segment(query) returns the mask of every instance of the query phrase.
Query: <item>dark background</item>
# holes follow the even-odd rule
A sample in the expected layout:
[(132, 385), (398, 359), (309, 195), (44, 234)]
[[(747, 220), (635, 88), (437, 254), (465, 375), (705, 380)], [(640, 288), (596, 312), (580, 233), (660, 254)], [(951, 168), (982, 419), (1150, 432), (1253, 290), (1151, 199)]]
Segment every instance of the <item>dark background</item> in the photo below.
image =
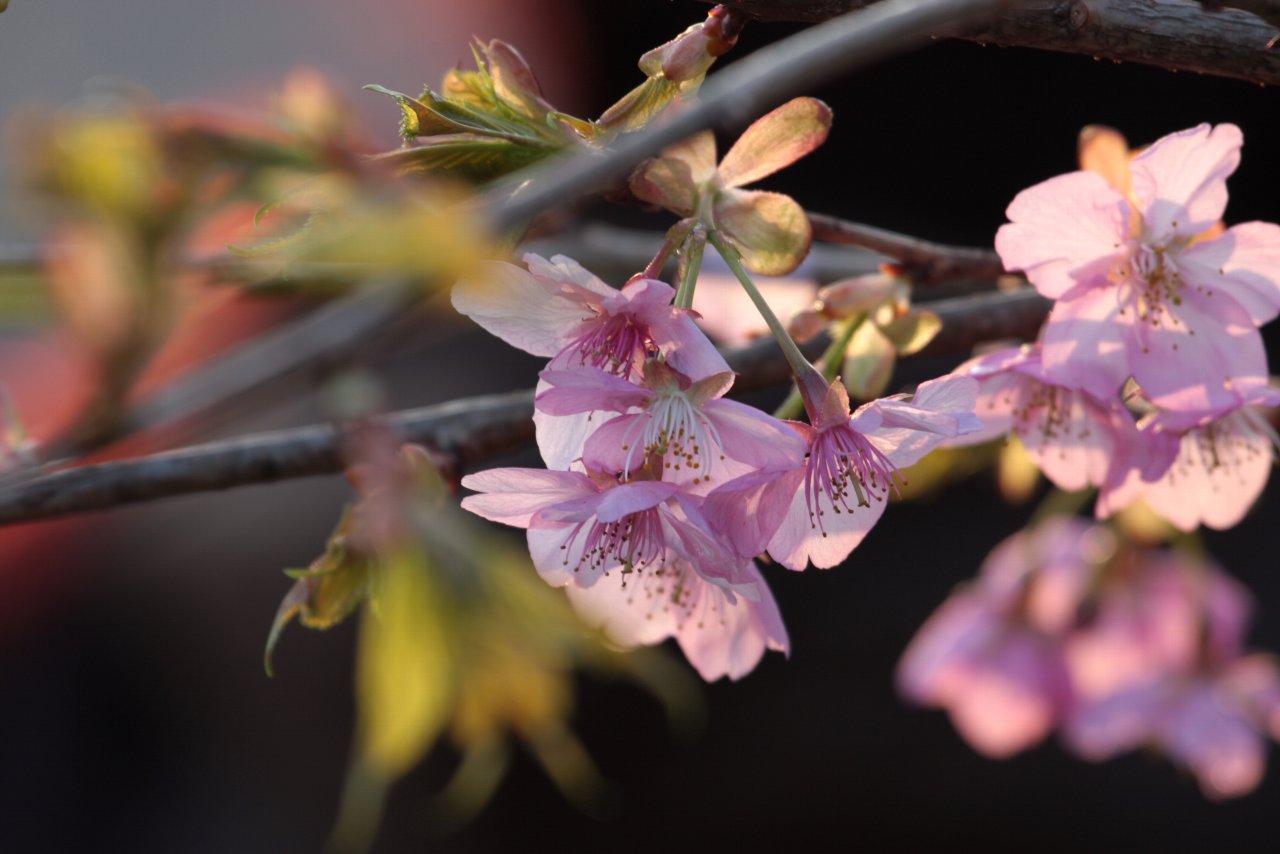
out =
[[(1077, 761), (1052, 741), (1011, 761), (989, 761), (968, 750), (941, 712), (915, 710), (897, 699), (891, 678), (898, 656), (920, 623), (1030, 511), (1003, 506), (988, 478), (977, 478), (930, 502), (894, 507), (846, 565), (828, 572), (766, 569), (792, 636), (791, 661), (771, 653), (746, 680), (706, 686), (706, 728), (691, 737), (673, 735), (653, 699), (626, 685), (583, 679), (575, 728), (617, 790), (616, 816), (593, 820), (569, 807), (532, 761), (522, 756), (479, 820), (448, 838), (434, 835), (422, 807), (446, 779), (455, 758), (441, 750), (394, 789), (376, 851), (808, 850), (1273, 850), (1280, 777), (1274, 770), (1254, 795), (1222, 805), (1206, 802), (1193, 779), (1157, 757), (1136, 754), (1100, 766)], [(15, 576), (43, 584), (41, 596), (25, 596), (14, 581), (0, 676), (0, 851), (283, 852), (318, 850), (333, 816), (351, 733), (351, 625), (325, 634), (291, 630), (280, 648), (275, 681), (261, 675), (261, 643), (286, 583), (278, 571), (315, 556), (347, 492), (337, 477), (176, 500), (94, 516), (84, 523), (28, 526), (33, 546)], [(1280, 147), (1277, 93), (1255, 85), (1073, 56), (946, 42), (815, 92), (835, 108), (835, 129), (826, 147), (764, 185), (797, 195), (808, 207), (939, 240), (989, 246), (1009, 199), (1026, 186), (1074, 167), (1075, 134), (1086, 123), (1110, 123), (1138, 144), (1203, 121), (1237, 123), (1246, 136), (1243, 165), (1232, 180), (1228, 220), (1280, 219), (1274, 152)], [(636, 57), (703, 16), (706, 6), (684, 0), (562, 3), (569, 84), (547, 95), (567, 109), (594, 114), (638, 81)], [(398, 406), (529, 385), (538, 364), (492, 340), (437, 322), (422, 329), (411, 352), (382, 360)], [(1280, 593), (1273, 533), (1279, 507), (1275, 485), (1238, 530), (1206, 537), (1217, 559), (1257, 594), (1255, 645), (1280, 650)], [(305, 398), (237, 426), (239, 431), (306, 421), (317, 413)], [(733, 57), (793, 31), (786, 25), (750, 25)], [(666, 219), (615, 211), (618, 220), (665, 228)], [(396, 118), (389, 106), (379, 112), (391, 140)], [(381, 78), (394, 88), (411, 89), (415, 82)], [(459, 373), (461, 349), (473, 373)]]

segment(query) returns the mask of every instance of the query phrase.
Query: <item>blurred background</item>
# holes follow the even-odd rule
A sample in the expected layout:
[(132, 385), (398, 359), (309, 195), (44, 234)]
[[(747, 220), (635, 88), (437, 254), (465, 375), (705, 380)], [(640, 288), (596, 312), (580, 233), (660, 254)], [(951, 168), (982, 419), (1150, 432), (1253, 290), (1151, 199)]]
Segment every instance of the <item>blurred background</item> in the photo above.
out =
[[(977, 477), (928, 502), (896, 506), (846, 565), (828, 572), (766, 569), (793, 639), (791, 661), (771, 653), (744, 681), (705, 686), (706, 716), (700, 731), (673, 733), (656, 701), (629, 684), (582, 678), (574, 727), (611, 785), (608, 811), (590, 818), (569, 805), (534, 762), (520, 755), (493, 800), (471, 825), (443, 837), (426, 809), (457, 759), (440, 749), (393, 790), (375, 851), (678, 850), (737, 847), (1040, 850), (1272, 850), (1280, 771), (1251, 796), (1224, 805), (1206, 802), (1193, 779), (1157, 756), (1133, 755), (1101, 766), (1079, 762), (1052, 742), (1011, 761), (984, 760), (956, 737), (943, 713), (910, 709), (893, 693), (893, 666), (910, 637), (954, 585), (971, 577), (990, 548), (1024, 524), (1031, 509), (1005, 507), (990, 479)], [(281, 568), (306, 565), (319, 553), (349, 489), (335, 476), (194, 497), (0, 531), (0, 851), (303, 852), (319, 850), (331, 825), (352, 738), (352, 627), (285, 634), (272, 680), (261, 672), (261, 645), (287, 583)], [(329, 0), (179, 4), (14, 0), (0, 19), (0, 119), (11, 126), (29, 105), (66, 106), (107, 80), (134, 83), (165, 101), (210, 101), (250, 110), (265, 108), (294, 68), (318, 69), (349, 100), (380, 147), (397, 145), (397, 108), (359, 85), (374, 82), (412, 93), (469, 57), (469, 36), (507, 39), (525, 53), (551, 102), (571, 114), (596, 115), (639, 81), (638, 55), (703, 18), (708, 7), (690, 0), (470, 0), (375, 0), (360, 5)], [(1235, 122), (1245, 133), (1244, 162), (1232, 181), (1228, 221), (1279, 220), (1280, 94), (1254, 85), (1077, 57), (946, 42), (814, 92), (835, 108), (835, 127), (826, 147), (765, 184), (815, 209), (941, 241), (988, 246), (1016, 191), (1074, 167), (1076, 133), (1086, 123), (1112, 124), (1137, 144), (1201, 122)], [(531, 385), (539, 363), (445, 316), (429, 316), (358, 358), (385, 378), (391, 406), (404, 407)], [(0, 374), (34, 428), (52, 422), (73, 372), (38, 307), (3, 323)], [(1207, 538), (1213, 553), (1256, 594), (1255, 646), (1280, 650), (1280, 590), (1271, 525), (1280, 509), (1276, 484), (1238, 530)], [(313, 422), (323, 413), (307, 383), (199, 434), (200, 438)], [(19, 253), (41, 239), (40, 220), (16, 184), (12, 142), (0, 150), (0, 250)], [(786, 25), (749, 25), (727, 63), (794, 30)], [(624, 225), (664, 229), (662, 216), (601, 208), (598, 215)], [(494, 462), (535, 464), (529, 452)]]

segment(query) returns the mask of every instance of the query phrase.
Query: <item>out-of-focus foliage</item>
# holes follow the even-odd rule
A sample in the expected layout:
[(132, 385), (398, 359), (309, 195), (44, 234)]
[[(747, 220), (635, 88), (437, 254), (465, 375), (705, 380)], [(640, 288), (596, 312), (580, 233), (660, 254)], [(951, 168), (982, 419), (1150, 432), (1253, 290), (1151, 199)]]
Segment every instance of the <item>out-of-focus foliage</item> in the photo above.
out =
[(462, 757), (456, 777), (443, 794), (444, 821), (458, 821), (479, 810), (501, 779), (511, 736), (526, 744), (569, 798), (589, 808), (602, 793), (601, 779), (566, 723), (573, 707), (573, 670), (583, 667), (627, 674), (671, 704), (682, 702), (686, 683), (663, 671), (659, 674), (652, 659), (612, 653), (576, 619), (563, 595), (540, 582), (525, 552), (494, 536), (455, 507), (428, 451), (413, 445), (396, 452), (389, 436), (371, 429), (358, 439), (363, 461), (348, 472), (362, 497), (345, 512), (323, 555), (306, 570), (287, 572), (296, 581), (280, 606), (267, 643), (269, 657), (285, 624), (296, 615), (304, 626), (323, 630), (339, 623), (364, 602), (355, 677), (358, 723), (350, 776), (334, 836), (340, 848), (362, 848), (375, 828), (386, 788), (420, 761), (438, 740), (445, 738)]

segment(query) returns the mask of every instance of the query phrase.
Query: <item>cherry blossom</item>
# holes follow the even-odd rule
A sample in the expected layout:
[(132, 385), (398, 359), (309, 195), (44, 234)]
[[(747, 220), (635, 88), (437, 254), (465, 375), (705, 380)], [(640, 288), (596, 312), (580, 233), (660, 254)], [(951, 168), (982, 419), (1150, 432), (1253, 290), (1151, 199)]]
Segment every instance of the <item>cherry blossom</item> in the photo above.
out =
[(727, 591), (758, 599), (753, 580), (741, 577), (741, 562), (716, 538), (703, 517), (699, 499), (675, 483), (650, 480), (618, 481), (615, 477), (601, 473), (500, 467), (466, 476), (461, 485), (481, 493), (462, 499), (463, 508), (492, 521), (528, 529), (528, 541), (533, 563), (544, 579), (554, 586), (576, 585), (588, 587), (616, 569), (628, 573), (655, 571), (677, 557), (690, 562), (702, 576), (722, 585)]
[(707, 682), (726, 676), (735, 680), (752, 671), (767, 649), (789, 653), (789, 641), (774, 599), (758, 570), (747, 560), (739, 563), (739, 577), (754, 581), (760, 597), (755, 601), (730, 595), (722, 587), (707, 580), (689, 562), (678, 559), (651, 571), (631, 574), (613, 573), (588, 588), (568, 586), (568, 596), (582, 618), (599, 627), (611, 641), (626, 647), (654, 644), (673, 636), (690, 662)]
[(1188, 426), (1182, 413), (1158, 411), (1145, 416), (1139, 425), (1143, 441), (1136, 445), (1135, 457), (1120, 457), (1109, 481), (1099, 496), (1098, 515), (1103, 518), (1141, 499), (1151, 510), (1182, 531), (1192, 531), (1202, 524), (1221, 531), (1239, 523), (1263, 491), (1268, 480), (1280, 440), (1261, 408), (1280, 405), (1280, 390), (1258, 385), (1243, 393), (1240, 406)]
[(764, 470), (740, 477), (712, 491), (707, 498), (707, 515), (744, 556), (767, 551), (777, 561), (792, 570), (802, 570), (811, 562), (818, 568), (831, 568), (844, 560), (879, 520), (890, 492), (894, 491), (902, 470), (948, 439), (980, 427), (972, 411), (978, 383), (967, 377), (951, 376), (923, 383), (909, 400), (888, 398), (866, 404), (851, 414), (847, 393), (838, 381), (830, 385), (821, 404), (810, 404), (811, 425), (792, 423), (809, 448), (804, 464), (787, 470)]
[[(538, 356), (549, 357), (551, 369), (591, 366), (625, 378), (638, 374), (646, 357), (661, 352), (672, 366), (693, 377), (728, 371), (727, 363), (686, 311), (670, 306), (675, 290), (658, 280), (635, 278), (619, 291), (611, 288), (568, 257), (556, 255), (549, 261), (533, 253), (523, 256), (529, 270), (500, 261), (483, 264), (480, 275), (457, 282), (452, 297), (454, 307), (503, 341)], [(580, 454), (582, 446), (592, 427), (590, 412), (560, 417), (535, 412), (538, 445), (546, 463), (550, 468), (567, 469)]]
[(1194, 773), (1207, 797), (1218, 798), (1239, 796), (1256, 788), (1264, 772), (1267, 728), (1275, 720), (1276, 698), (1280, 696), (1280, 676), (1268, 658), (1241, 655), (1250, 606), (1243, 589), (1215, 567), (1176, 553), (1142, 554), (1100, 590), (1098, 617), (1068, 640), (1067, 655), (1076, 696), (1076, 707), (1064, 722), (1063, 733), (1067, 746), (1086, 759), (1100, 761), (1147, 744), (1157, 747)]
[(1045, 375), (1039, 346), (1002, 349), (977, 358), (959, 367), (957, 373), (975, 378), (980, 386), (974, 410), (982, 422), (982, 429), (950, 441), (951, 447), (975, 444), (1009, 434), (1015, 435), (1046, 477), (1062, 490), (1073, 491), (1106, 484), (1113, 460), (1123, 451), (1127, 460), (1133, 457), (1141, 441), (1133, 418), (1115, 398), (1100, 401), (1087, 392), (1054, 383)]
[(1018, 533), (998, 546), (984, 563), (977, 580), (944, 603), (917, 632), (898, 665), (897, 680), (900, 693), (913, 702), (947, 709), (957, 730), (977, 751), (994, 758), (1005, 758), (1042, 741), (1053, 730), (1071, 703), (1071, 684), (1060, 642), (1074, 623), (1097, 560), (1107, 557), (1114, 544), (1105, 531), (1077, 519), (1055, 518), (1029, 532)]
[(535, 398), (538, 410), (558, 416), (598, 410), (622, 413), (601, 425), (586, 441), (582, 458), (589, 468), (626, 474), (647, 466), (657, 466), (664, 478), (708, 483), (753, 469), (797, 466), (804, 455), (804, 443), (788, 426), (753, 407), (722, 398), (733, 384), (733, 374), (725, 371), (694, 381), (655, 358), (646, 363), (640, 385), (593, 368), (543, 371), (542, 380), (549, 387)]
[(1203, 234), (1217, 223), (1227, 203), (1226, 179), (1238, 165), (1242, 134), (1235, 125), (1201, 126), (1164, 137), (1130, 162), (1131, 192), (1122, 192), (1097, 173), (1082, 171), (1056, 177), (1019, 193), (1006, 211), (1011, 221), (999, 230), (995, 244), (1008, 269), (1022, 271), (1043, 295), (1056, 300), (1043, 335), (1043, 366), (1056, 383), (1085, 390), (1102, 400), (1115, 396), (1126, 379), (1132, 375), (1158, 406), (1173, 411), (1214, 412), (1240, 405), (1240, 386), (1265, 381), (1266, 361), (1257, 327), (1273, 318), (1280, 309), (1280, 226), (1258, 222), (1240, 224), (1211, 239)]

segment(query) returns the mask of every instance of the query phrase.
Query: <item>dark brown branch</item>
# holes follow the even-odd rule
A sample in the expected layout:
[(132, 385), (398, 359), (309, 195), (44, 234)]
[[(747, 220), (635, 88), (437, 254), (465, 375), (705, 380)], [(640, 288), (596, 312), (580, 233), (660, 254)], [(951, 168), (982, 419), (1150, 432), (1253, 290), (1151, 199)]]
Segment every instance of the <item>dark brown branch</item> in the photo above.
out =
[[(0, 525), (110, 508), (167, 497), (337, 472), (343, 467), (343, 432), (332, 425), (313, 425), (183, 448), (150, 456), (75, 468), (17, 483), (0, 494)], [(515, 393), (468, 399), (388, 415), (387, 422), (406, 440), (423, 444), (444, 453), (458, 466), (470, 465), (524, 443), (533, 436), (531, 392)], [(943, 331), (917, 357), (965, 354), (977, 343), (995, 338), (1033, 338), (1050, 305), (1030, 289), (937, 301), (929, 305), (943, 319)], [(746, 391), (785, 382), (789, 375), (786, 363), (772, 339), (767, 339), (727, 354), (731, 367), (741, 375), (735, 388)], [(827, 345), (822, 336), (807, 345), (814, 357)]]
[(890, 257), (900, 262), (909, 276), (920, 285), (956, 279), (996, 279), (1006, 271), (998, 255), (992, 250), (944, 245), (823, 214), (809, 213), (815, 240), (866, 248)]
[(928, 43), (933, 36), (951, 34), (985, 19), (1008, 4), (1006, 0), (885, 0), (873, 6), (788, 37), (753, 53), (710, 76), (692, 104), (637, 132), (621, 136), (606, 152), (572, 155), (520, 173), (494, 190), (487, 199), (494, 231), (500, 232), (524, 222), (542, 212), (588, 192), (605, 189), (623, 179), (638, 162), (706, 127), (737, 129), (789, 97), (801, 94), (847, 73)]
[[(1215, 75), (1273, 85), (1280, 83), (1280, 49), (1271, 48), (1280, 31), (1252, 13), (1230, 8), (1213, 12), (1190, 0), (1016, 0), (987, 26), (965, 31), (961, 37), (975, 41), (1074, 53)], [(818, 22), (867, 6), (867, 0), (738, 0), (729, 4), (761, 19)], [(1247, 5), (1254, 0), (1224, 1), (1223, 6)]]

